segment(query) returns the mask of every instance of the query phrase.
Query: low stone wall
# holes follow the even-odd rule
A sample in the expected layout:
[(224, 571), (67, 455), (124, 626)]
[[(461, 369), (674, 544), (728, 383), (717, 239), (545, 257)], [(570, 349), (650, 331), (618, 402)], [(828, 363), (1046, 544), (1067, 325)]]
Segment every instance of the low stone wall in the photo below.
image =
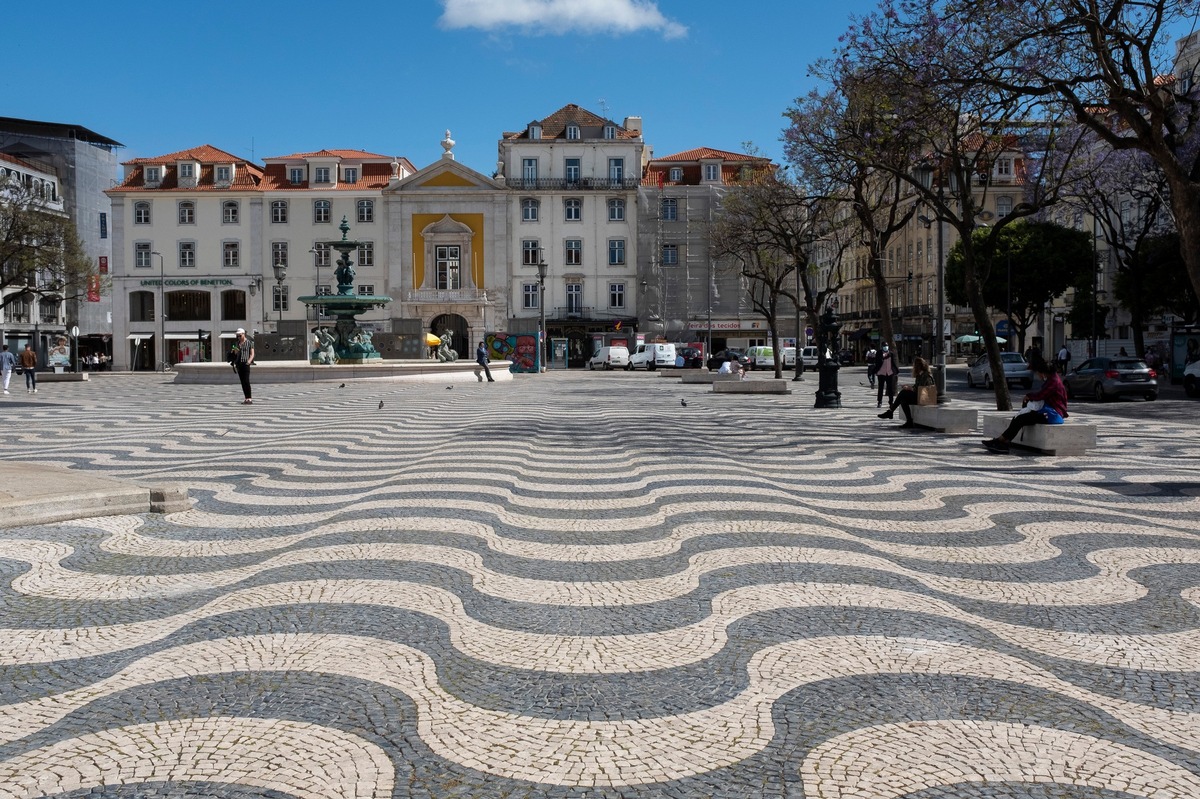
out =
[[(474, 382), (487, 381), (480, 366), (473, 361), (460, 361), (445, 363), (429, 360), (383, 361), (364, 364), (313, 365), (305, 361), (280, 361), (257, 363), (251, 368), (251, 384), (294, 383), (364, 380), (413, 380), (459, 382)], [(239, 384), (237, 374), (230, 365), (222, 363), (182, 363), (174, 366), (176, 384)], [(497, 381), (513, 380), (509, 361), (493, 361), (489, 365), (492, 376)]]

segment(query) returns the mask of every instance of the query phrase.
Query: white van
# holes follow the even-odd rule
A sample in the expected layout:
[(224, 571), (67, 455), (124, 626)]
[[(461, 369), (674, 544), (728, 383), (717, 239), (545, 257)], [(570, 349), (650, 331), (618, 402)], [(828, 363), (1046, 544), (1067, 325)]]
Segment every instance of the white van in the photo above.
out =
[(676, 352), (675, 345), (670, 343), (646, 343), (637, 345), (635, 349), (629, 356), (629, 361), (625, 368), (629, 370), (642, 367), (652, 371), (659, 367), (674, 367), (676, 362)]
[(775, 370), (776, 360), (773, 348), (769, 346), (754, 346), (747, 349), (747, 355), (750, 359), (749, 370), (761, 369)]
[(811, 370), (813, 371), (817, 370), (818, 354), (818, 347), (814, 346), (806, 346), (801, 351), (801, 357), (803, 365), (802, 370), (807, 371)]
[(603, 346), (587, 361), (587, 369), (592, 370), (598, 368), (609, 370), (616, 368), (628, 368), (630, 356), (628, 349), (623, 346)]

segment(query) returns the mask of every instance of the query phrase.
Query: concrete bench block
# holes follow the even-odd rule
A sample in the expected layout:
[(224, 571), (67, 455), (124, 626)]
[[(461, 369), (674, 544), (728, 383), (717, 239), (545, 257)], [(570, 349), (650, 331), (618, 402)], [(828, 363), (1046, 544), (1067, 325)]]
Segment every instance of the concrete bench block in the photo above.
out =
[(915, 425), (940, 432), (954, 434), (963, 434), (971, 432), (978, 425), (978, 414), (976, 410), (967, 408), (954, 408), (943, 405), (937, 406), (910, 406), (913, 421)]
[(191, 506), (186, 485), (169, 483), (149, 487), (150, 513), (173, 513), (189, 510)]
[[(1038, 451), (1050, 455), (1080, 455), (1085, 453), (1087, 449), (1094, 448), (1097, 442), (1097, 429), (1095, 425), (1067, 422), (1061, 425), (1037, 425), (1023, 428), (1009, 445)], [(990, 438), (998, 436), (1004, 432), (1011, 420), (1012, 414), (992, 414), (984, 417), (983, 428), (984, 435)]]
[(779, 379), (747, 380), (737, 379), (733, 380), (714, 380), (712, 393), (747, 394), (791, 394), (787, 380)]
[(739, 375), (722, 374), (712, 371), (700, 370), (685, 370), (679, 376), (683, 384), (711, 384), (718, 381), (740, 381)]

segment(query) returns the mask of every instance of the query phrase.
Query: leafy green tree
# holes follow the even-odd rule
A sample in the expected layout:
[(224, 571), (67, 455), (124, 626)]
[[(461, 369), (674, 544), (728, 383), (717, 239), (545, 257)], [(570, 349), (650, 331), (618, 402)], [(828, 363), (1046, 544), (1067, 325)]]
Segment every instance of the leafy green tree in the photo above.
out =
[(1136, 254), (1136, 269), (1118, 272), (1114, 284), (1115, 297), (1126, 307), (1137, 305), (1150, 314), (1173, 314), (1184, 324), (1195, 324), (1200, 318), (1200, 304), (1184, 267), (1178, 234), (1173, 233), (1143, 240)]
[(89, 280), (96, 278), (96, 269), (84, 251), (73, 224), (67, 215), (49, 208), (46, 201), (20, 183), (11, 181), (0, 188), (0, 308), (18, 301), (37, 303), (42, 297), (70, 300), (86, 296)]
[[(986, 251), (980, 276), (984, 301), (992, 309), (1002, 314), (1010, 314), (1018, 336), (1018, 351), (1024, 351), (1027, 331), (1037, 320), (1047, 303), (1082, 281), (1087, 283), (1090, 292), (1092, 266), (1094, 262), (1092, 239), (1086, 233), (1049, 222), (1023, 220), (1001, 229), (992, 237), (986, 228), (974, 231), (976, 246)], [(948, 252), (945, 276), (947, 298), (955, 304), (967, 304), (963, 248), (960, 241)]]

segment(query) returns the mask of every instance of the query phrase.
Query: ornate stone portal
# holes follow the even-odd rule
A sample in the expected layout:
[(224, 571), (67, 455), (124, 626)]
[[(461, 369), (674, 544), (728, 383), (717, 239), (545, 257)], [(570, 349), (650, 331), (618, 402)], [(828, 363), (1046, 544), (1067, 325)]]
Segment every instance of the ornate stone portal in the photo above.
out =
[(304, 296), (298, 298), (307, 308), (316, 305), (323, 306), (325, 314), (335, 317), (336, 321), (331, 332), (328, 327), (318, 327), (314, 332), (315, 344), (310, 354), (310, 363), (317, 364), (347, 363), (351, 364), (382, 360), (382, 356), (373, 345), (371, 332), (361, 327), (356, 320), (357, 316), (371, 309), (385, 306), (393, 300), (389, 295), (359, 295), (354, 293), (355, 272), (351, 264), (350, 253), (358, 249), (363, 243), (347, 239), (350, 227), (344, 216), (339, 228), (342, 232), (342, 239), (322, 242), (340, 254), (335, 272), (338, 285), (336, 294)]

